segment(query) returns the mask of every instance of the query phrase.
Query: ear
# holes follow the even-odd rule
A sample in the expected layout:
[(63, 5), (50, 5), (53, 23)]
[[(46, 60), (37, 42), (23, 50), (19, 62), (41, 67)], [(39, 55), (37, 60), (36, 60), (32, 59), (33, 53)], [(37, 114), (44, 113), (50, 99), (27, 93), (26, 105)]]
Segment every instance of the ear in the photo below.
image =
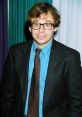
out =
[(55, 33), (58, 29), (58, 27), (55, 27), (54, 30)]
[(31, 32), (31, 27), (29, 27), (29, 31)]

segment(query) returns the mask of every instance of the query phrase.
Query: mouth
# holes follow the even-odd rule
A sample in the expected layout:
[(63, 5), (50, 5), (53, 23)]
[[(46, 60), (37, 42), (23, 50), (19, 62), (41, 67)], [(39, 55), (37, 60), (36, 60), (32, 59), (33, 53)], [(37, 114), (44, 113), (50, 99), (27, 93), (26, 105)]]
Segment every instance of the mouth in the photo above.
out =
[(39, 34), (38, 38), (41, 39), (45, 39), (45, 36), (40, 36)]

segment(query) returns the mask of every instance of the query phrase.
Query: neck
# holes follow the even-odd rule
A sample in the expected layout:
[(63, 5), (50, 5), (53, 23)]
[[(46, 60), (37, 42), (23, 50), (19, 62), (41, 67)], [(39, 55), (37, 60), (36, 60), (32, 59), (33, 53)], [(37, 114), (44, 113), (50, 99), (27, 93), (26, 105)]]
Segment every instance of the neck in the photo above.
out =
[(45, 43), (41, 45), (34, 41), (37, 46), (42, 49), (42, 48), (46, 47), (50, 42), (51, 44), (53, 39), (51, 39), (51, 40), (46, 43)]

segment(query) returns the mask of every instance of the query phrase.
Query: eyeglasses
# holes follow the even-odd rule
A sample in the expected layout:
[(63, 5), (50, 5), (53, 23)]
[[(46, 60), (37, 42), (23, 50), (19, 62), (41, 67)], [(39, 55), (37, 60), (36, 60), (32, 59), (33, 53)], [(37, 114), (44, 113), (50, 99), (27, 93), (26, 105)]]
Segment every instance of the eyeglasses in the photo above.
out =
[(35, 30), (41, 29), (40, 28), (42, 25), (44, 29), (47, 30), (51, 30), (52, 26), (54, 26), (54, 24), (50, 23), (44, 23), (42, 24), (37, 22), (33, 22), (31, 25), (31, 28)]

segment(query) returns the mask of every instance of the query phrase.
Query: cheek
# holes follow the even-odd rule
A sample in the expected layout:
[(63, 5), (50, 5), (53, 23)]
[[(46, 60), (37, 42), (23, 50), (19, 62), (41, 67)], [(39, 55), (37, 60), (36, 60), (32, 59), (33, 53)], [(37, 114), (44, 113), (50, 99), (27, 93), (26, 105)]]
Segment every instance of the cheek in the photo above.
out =
[(36, 37), (37, 35), (37, 31), (32, 31), (31, 33), (33, 37)]
[(47, 36), (52, 36), (54, 33), (54, 31), (48, 31), (50, 32), (46, 32)]

